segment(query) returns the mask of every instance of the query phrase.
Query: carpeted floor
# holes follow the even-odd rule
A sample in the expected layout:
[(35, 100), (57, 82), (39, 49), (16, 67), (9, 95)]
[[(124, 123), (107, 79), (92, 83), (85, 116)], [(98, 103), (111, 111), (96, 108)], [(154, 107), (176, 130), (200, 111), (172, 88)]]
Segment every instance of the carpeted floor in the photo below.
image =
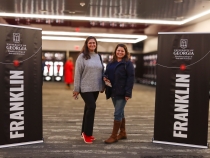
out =
[(72, 90), (65, 89), (64, 83), (50, 83), (44, 82), (43, 87), (43, 127), (44, 143), (14, 147), (0, 149), (0, 158), (69, 158), (205, 158), (210, 158), (210, 149), (202, 149), (169, 145), (157, 144), (152, 143), (154, 120), (155, 96), (155, 88), (138, 84), (134, 85), (133, 97), (127, 104), (125, 109), (126, 121), (126, 125), (128, 136), (128, 140), (122, 140), (116, 143), (108, 145), (103, 143), (103, 141), (110, 136), (113, 124), (113, 106), (111, 100), (106, 100), (104, 93), (99, 95), (99, 99), (97, 101), (97, 105), (94, 128), (94, 135), (96, 139), (93, 144), (85, 144), (80, 136), (81, 125), (82, 121), (84, 104), (82, 99), (74, 100), (72, 97)]

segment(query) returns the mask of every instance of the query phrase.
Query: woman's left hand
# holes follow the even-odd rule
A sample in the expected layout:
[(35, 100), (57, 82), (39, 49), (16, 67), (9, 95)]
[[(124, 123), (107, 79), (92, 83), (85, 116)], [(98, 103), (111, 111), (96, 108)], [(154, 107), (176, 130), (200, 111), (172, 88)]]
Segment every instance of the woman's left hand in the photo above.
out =
[(130, 100), (130, 97), (125, 97), (125, 99), (127, 102), (129, 98)]
[(102, 93), (105, 91), (105, 86), (102, 90), (102, 91), (99, 92)]

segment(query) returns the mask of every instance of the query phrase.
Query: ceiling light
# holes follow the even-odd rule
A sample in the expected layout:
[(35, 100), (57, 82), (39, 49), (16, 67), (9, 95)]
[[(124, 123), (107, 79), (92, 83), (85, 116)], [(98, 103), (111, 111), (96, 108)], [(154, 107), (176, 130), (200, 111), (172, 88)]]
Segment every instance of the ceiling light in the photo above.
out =
[(86, 3), (82, 2), (80, 4), (82, 7), (86, 5), (84, 4)]
[(165, 24), (180, 25), (181, 21), (175, 21), (157, 20), (153, 20), (137, 19), (119, 18), (110, 18), (94, 17), (76, 16), (69, 16), (55, 15), (31, 14), (24, 14), (12, 13), (8, 13), (0, 12), (0, 16), (5, 17), (14, 17), (31, 18), (49, 19), (55, 19), (70, 20), (74, 20), (89, 21), (93, 21), (114, 22), (132, 23), (139, 23), (156, 24)]
[(97, 25), (97, 22), (94, 21), (89, 23), (93, 26)]
[[(84, 41), (87, 39), (85, 38), (80, 38), (70, 37), (54, 36), (42, 36), (42, 39), (45, 40), (58, 40), (73, 41)], [(122, 43), (136, 43), (137, 40), (125, 39), (120, 39), (104, 38), (97, 38), (97, 41), (100, 42), (107, 42)]]
[(36, 23), (37, 21), (38, 23), (42, 21), (40, 19), (36, 19)]
[(119, 27), (120, 26), (121, 27), (125, 27), (128, 26), (124, 23), (120, 23)]
[(100, 22), (100, 26), (105, 26), (105, 23), (104, 22)]
[(112, 22), (111, 24), (110, 22), (110, 26), (115, 27), (117, 26), (117, 23)]
[(104, 38), (106, 39), (100, 38), (98, 38), (97, 41), (102, 42), (107, 42), (120, 43), (136, 43), (135, 40), (123, 39), (110, 39)]
[[(136, 43), (144, 40), (148, 37), (145, 35), (135, 35), (115, 34), (91, 33), (72, 32), (66, 32), (48, 31), (42, 31), (42, 39), (45, 40), (62, 40), (79, 41), (83, 41), (85, 40), (87, 36), (93, 36), (97, 37), (97, 41), (104, 42), (108, 42), (125, 43)], [(85, 36), (85, 38), (77, 37), (72, 37), (73, 36)], [(99, 38), (101, 37), (106, 37), (104, 38)], [(72, 36), (70, 37), (67, 36)]]
[(92, 33), (76, 32), (69, 32), (53, 31), (42, 31), (42, 34), (45, 35), (53, 35), (68, 36), (86, 36), (84, 37), (91, 36), (99, 37), (114, 38), (136, 38), (134, 39), (140, 38), (144, 38), (148, 36), (142, 35), (138, 35), (122, 34), (115, 34), (99, 33)]
[(134, 24), (130, 24), (131, 27), (136, 27), (136, 25)]
[(174, 3), (182, 3), (184, 1), (182, 0), (174, 0)]
[(60, 18), (59, 20), (56, 20), (56, 23), (61, 23), (61, 22)]
[(138, 23), (155, 24), (164, 24), (177, 25), (181, 25), (206, 15), (209, 14), (210, 14), (210, 10), (208, 10), (206, 11), (201, 13), (184, 20), (175, 21), (159, 20), (153, 20), (137, 19), (119, 18), (108, 18), (94, 17), (76, 16), (67, 16), (55, 15), (31, 14), (24, 14), (12, 13), (8, 13), (0, 12), (0, 16), (3, 17), (15, 17), (20, 18), (18, 17), (27, 18), (31, 18), (48, 19), (55, 19), (68, 20), (72, 20), (91, 21), (95, 21), (112, 22), (133, 23)]
[(42, 36), (42, 39), (45, 40), (61, 40), (74, 41), (84, 41), (85, 39), (86, 38), (81, 38), (69, 37), (65, 37), (51, 36)]
[(49, 24), (54, 21), (49, 20), (46, 20), (45, 23)]
[(182, 21), (181, 20), (181, 25), (189, 22), (204, 16), (210, 14), (210, 10), (208, 10), (206, 11), (191, 17)]

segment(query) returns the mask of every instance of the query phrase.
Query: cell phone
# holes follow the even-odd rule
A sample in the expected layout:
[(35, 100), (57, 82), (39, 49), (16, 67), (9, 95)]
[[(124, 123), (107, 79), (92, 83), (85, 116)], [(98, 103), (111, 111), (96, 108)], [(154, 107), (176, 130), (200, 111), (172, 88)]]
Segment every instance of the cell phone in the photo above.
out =
[(105, 81), (105, 84), (110, 87), (112, 87), (111, 82)]

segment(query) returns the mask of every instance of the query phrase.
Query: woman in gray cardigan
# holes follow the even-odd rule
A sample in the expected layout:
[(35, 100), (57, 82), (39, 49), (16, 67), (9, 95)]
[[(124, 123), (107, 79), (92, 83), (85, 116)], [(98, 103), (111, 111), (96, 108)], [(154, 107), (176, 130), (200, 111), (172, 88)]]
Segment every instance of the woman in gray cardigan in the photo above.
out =
[(81, 52), (76, 61), (75, 73), (74, 80), (74, 87), (73, 96), (76, 100), (79, 94), (80, 94), (85, 103), (81, 134), (83, 139), (85, 143), (92, 143), (95, 139), (93, 135), (93, 130), (94, 120), (96, 105), (96, 101), (98, 97), (99, 93), (104, 91), (104, 86), (102, 78), (103, 72), (104, 67), (99, 54), (97, 52), (97, 41), (95, 37), (89, 36), (86, 40), (83, 47)]

